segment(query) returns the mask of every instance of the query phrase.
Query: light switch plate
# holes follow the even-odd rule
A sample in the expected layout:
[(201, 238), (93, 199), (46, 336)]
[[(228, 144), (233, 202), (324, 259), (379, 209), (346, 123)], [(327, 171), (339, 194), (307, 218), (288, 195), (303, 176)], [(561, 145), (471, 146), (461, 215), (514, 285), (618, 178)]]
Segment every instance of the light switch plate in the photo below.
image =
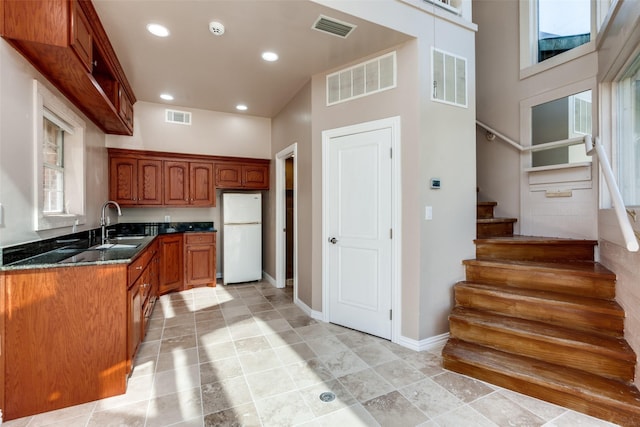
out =
[(425, 209), (425, 220), (432, 220), (433, 218), (433, 211), (432, 206), (426, 206)]

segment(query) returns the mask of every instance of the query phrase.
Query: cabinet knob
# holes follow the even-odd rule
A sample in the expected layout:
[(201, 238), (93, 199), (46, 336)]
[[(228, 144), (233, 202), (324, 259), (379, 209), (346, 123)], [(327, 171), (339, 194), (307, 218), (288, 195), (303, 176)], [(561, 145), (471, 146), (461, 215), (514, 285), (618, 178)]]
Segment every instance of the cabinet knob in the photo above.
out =
[(137, 265), (136, 270), (142, 270), (143, 267), (142, 266), (138, 266)]

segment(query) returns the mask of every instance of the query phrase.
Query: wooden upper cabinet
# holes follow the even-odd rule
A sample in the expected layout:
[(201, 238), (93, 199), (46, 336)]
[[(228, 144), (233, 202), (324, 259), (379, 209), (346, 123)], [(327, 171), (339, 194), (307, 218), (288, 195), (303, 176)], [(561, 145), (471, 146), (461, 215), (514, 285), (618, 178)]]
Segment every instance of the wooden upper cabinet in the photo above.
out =
[(189, 163), (181, 161), (168, 161), (164, 160), (164, 205), (184, 205), (189, 203)]
[(215, 206), (216, 196), (213, 175), (213, 163), (203, 162), (189, 162), (190, 184), (190, 199), (189, 204), (196, 206)]
[(72, 35), (70, 45), (88, 72), (92, 72), (93, 56), (93, 39), (90, 26), (88, 19), (80, 7), (78, 3), (74, 3), (73, 11), (71, 19), (71, 29)]
[(269, 167), (268, 163), (230, 163), (224, 162), (216, 163), (215, 167), (216, 179), (216, 187), (223, 189), (259, 189), (264, 190), (269, 189)]
[(133, 105), (136, 99), (93, 5), (90, 0), (3, 0), (0, 28), (3, 37), (105, 133), (133, 135)]
[(162, 205), (162, 160), (144, 159), (137, 159), (138, 177), (138, 182), (137, 191), (138, 195), (137, 202), (138, 205)]
[(115, 156), (110, 158), (109, 181), (109, 193), (110, 199), (115, 201), (124, 206), (145, 205), (162, 205), (162, 161), (151, 159), (138, 159), (130, 157), (119, 157)]

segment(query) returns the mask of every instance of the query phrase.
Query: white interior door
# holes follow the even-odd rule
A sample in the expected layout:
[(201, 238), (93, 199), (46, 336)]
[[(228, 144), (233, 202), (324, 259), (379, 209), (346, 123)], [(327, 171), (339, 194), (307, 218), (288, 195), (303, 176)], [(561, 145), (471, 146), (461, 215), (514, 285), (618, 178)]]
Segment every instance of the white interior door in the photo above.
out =
[(382, 128), (330, 138), (328, 145), (327, 170), (329, 176), (326, 194), (327, 211), (327, 269), (329, 292), (328, 309), (330, 322), (389, 339), (391, 335), (392, 279), (392, 238), (391, 234), (392, 220), (392, 163), (391, 154), (392, 128)]

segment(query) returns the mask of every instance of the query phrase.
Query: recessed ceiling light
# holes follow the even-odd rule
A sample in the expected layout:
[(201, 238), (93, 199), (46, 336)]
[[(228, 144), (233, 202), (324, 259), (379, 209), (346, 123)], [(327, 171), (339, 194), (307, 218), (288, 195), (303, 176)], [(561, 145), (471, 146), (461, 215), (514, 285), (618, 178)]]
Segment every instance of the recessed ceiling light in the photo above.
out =
[(236, 107), (237, 110), (242, 111), (246, 111), (248, 109), (247, 105), (242, 104), (238, 104)]
[(160, 95), (160, 97), (161, 99), (169, 101), (174, 100), (174, 97), (171, 95), (167, 93), (164, 93)]
[(263, 51), (262, 56), (263, 60), (270, 62), (272, 62), (277, 61), (279, 57), (277, 53), (268, 51), (264, 52)]
[(147, 25), (147, 30), (152, 34), (159, 37), (166, 37), (170, 34), (168, 29), (164, 26), (159, 24), (152, 23)]

